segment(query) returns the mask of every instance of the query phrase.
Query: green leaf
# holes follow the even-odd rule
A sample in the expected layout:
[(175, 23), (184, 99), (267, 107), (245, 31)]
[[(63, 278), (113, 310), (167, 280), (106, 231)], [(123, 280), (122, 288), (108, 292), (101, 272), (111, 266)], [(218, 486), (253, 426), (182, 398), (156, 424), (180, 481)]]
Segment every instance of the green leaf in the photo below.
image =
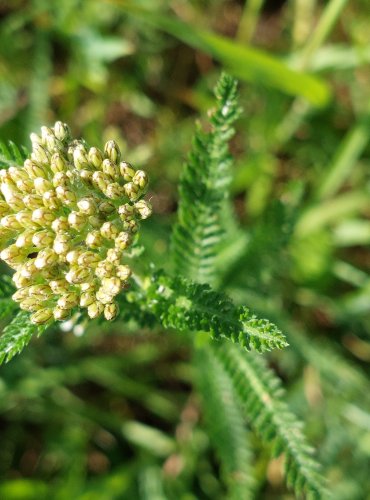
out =
[[(143, 319), (147, 319), (149, 313), (166, 328), (173, 328), (179, 331), (206, 332), (214, 339), (220, 339), (224, 338), (239, 344), (247, 350), (255, 350), (260, 353), (276, 348), (281, 349), (288, 345), (283, 334), (276, 326), (265, 319), (260, 319), (253, 315), (248, 308), (236, 306), (228, 297), (211, 289), (209, 285), (195, 283), (180, 277), (172, 278), (161, 272), (153, 273), (150, 283), (146, 283), (141, 290), (129, 296), (133, 306), (139, 307)], [(123, 303), (121, 309), (128, 312)], [(135, 317), (139, 316), (136, 311)]]
[(305, 97), (314, 105), (323, 106), (327, 104), (330, 96), (330, 91), (328, 85), (317, 77), (292, 69), (285, 63), (279, 59), (268, 54), (259, 49), (248, 47), (222, 36), (183, 22), (173, 17), (160, 14), (140, 8), (128, 2), (122, 2), (126, 12), (135, 16), (157, 28), (162, 30), (194, 48), (209, 54), (222, 64), (228, 71), (238, 78), (256, 84), (274, 88), (290, 95)]
[(283, 451), (285, 455), (285, 467), (287, 482), (294, 489), (297, 497), (305, 493), (307, 498), (318, 499), (325, 497), (324, 481), (319, 472), (319, 465), (312, 457), (313, 451), (306, 441), (301, 429), (301, 424), (292, 413), (281, 398), (283, 392), (280, 381), (269, 368), (262, 357), (256, 357), (251, 354), (247, 356), (236, 346), (224, 343), (221, 347), (213, 347), (213, 352), (233, 381), (235, 391), (240, 402), (244, 408), (246, 417), (255, 431), (268, 445), (273, 444), (274, 448), (274, 454), (278, 457)]
[(14, 356), (22, 351), (28, 344), (34, 335), (38, 336), (45, 331), (48, 325), (39, 326), (32, 323), (29, 318), (29, 313), (21, 310), (8, 325), (4, 329), (0, 339), (0, 364), (11, 360)]

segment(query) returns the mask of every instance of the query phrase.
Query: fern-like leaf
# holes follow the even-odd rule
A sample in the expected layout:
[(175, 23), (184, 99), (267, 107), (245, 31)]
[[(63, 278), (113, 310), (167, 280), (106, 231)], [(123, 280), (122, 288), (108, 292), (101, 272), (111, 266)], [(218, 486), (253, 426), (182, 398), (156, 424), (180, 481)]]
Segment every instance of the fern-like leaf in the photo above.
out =
[[(225, 338), (239, 344), (247, 350), (253, 349), (259, 352), (263, 352), (276, 348), (282, 348), (287, 345), (285, 338), (278, 328), (267, 320), (257, 318), (245, 307), (238, 307), (226, 296), (211, 289), (210, 285), (194, 283), (184, 278), (171, 278), (163, 272), (157, 272), (152, 275), (151, 282), (143, 287), (139, 295), (133, 291), (132, 302), (140, 307), (142, 318), (151, 323), (150, 312), (165, 328), (174, 328), (180, 331), (206, 331), (213, 339), (220, 339)], [(137, 310), (134, 316), (139, 317)]]
[(38, 326), (32, 323), (29, 318), (29, 313), (21, 310), (4, 329), (0, 339), (0, 364), (11, 360), (14, 356), (22, 351), (28, 344), (33, 336), (39, 336), (47, 327), (46, 325)]
[(319, 472), (319, 466), (312, 456), (312, 449), (307, 444), (301, 429), (301, 424), (289, 410), (287, 406), (281, 398), (283, 391), (279, 380), (267, 366), (263, 358), (250, 355), (245, 357), (241, 350), (230, 344), (225, 344), (220, 348), (214, 347), (213, 352), (233, 381), (235, 390), (240, 402), (244, 406), (247, 418), (257, 434), (268, 444), (274, 443), (274, 456), (285, 453), (285, 468), (288, 485), (294, 488), (297, 495), (306, 494), (307, 498), (318, 499), (325, 497), (324, 482)]
[(0, 320), (7, 316), (19, 306), (12, 300), (11, 296), (14, 291), (10, 276), (4, 275), (0, 277)]
[(25, 148), (16, 146), (13, 142), (9, 141), (7, 145), (3, 143), (0, 143), (0, 168), (8, 168), (11, 166), (18, 166), (22, 165), (24, 161), (27, 157), (27, 152)]
[(255, 490), (255, 482), (251, 465), (252, 454), (249, 448), (249, 439), (241, 409), (235, 398), (232, 380), (220, 362), (213, 354), (210, 348), (198, 350), (196, 358), (199, 375), (198, 380), (198, 385), (202, 397), (206, 423), (211, 442), (216, 451), (221, 463), (222, 475), (228, 488), (227, 498), (237, 500), (254, 498)]
[(233, 78), (225, 74), (221, 78), (215, 90), (217, 105), (216, 109), (210, 113), (211, 131), (205, 132), (198, 125), (193, 142), (192, 148), (184, 168), (180, 183), (180, 199), (178, 211), (178, 219), (173, 231), (172, 240), (172, 252), (176, 272), (182, 275), (200, 282), (210, 282), (214, 273), (217, 254), (217, 246), (220, 242), (223, 234), (221, 213), (222, 205), (228, 196), (229, 186), (231, 178), (230, 169), (232, 158), (228, 150), (228, 143), (234, 132), (232, 125), (238, 116), (239, 112), (237, 101), (237, 84)]

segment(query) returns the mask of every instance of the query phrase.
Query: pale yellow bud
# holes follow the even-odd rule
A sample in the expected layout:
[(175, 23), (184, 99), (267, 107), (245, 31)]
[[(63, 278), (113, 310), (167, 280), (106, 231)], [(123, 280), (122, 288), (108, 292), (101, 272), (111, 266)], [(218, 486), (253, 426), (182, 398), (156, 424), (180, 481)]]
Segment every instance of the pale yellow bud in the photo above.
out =
[(92, 319), (94, 319), (98, 317), (102, 314), (104, 310), (104, 306), (101, 302), (97, 301), (88, 306), (88, 316)]
[(94, 281), (88, 281), (90, 282), (81, 283), (79, 286), (81, 291), (84, 292), (95, 292), (96, 290), (96, 285)]
[(124, 189), (125, 193), (130, 200), (133, 201), (137, 200), (140, 196), (140, 193), (139, 186), (133, 183), (134, 182), (129, 182), (124, 185)]
[(13, 230), (17, 230), (22, 229), (22, 225), (17, 219), (16, 215), (14, 214), (9, 214), (9, 215), (2, 217), (0, 221), (0, 225), (5, 228)]
[(26, 277), (19, 271), (18, 271), (14, 273), (12, 279), (14, 283), (17, 288), (21, 288), (26, 287), (31, 284), (31, 278)]
[(112, 222), (107, 221), (103, 224), (100, 229), (100, 232), (103, 237), (109, 239), (115, 239), (118, 235), (120, 231), (118, 227)]
[(67, 232), (69, 229), (69, 225), (67, 217), (61, 216), (53, 221), (51, 225), (52, 230), (57, 233), (62, 232)]
[(69, 252), (71, 245), (71, 236), (67, 233), (58, 233), (54, 239), (53, 248), (56, 254), (61, 255), (65, 255)]
[(21, 233), (18, 237), (15, 243), (16, 246), (20, 248), (24, 248), (32, 246), (33, 240), (34, 232), (32, 229), (28, 229)]
[(100, 168), (103, 161), (103, 156), (101, 152), (98, 148), (93, 147), (89, 149), (88, 156), (89, 163), (95, 167), (96, 169)]
[(48, 230), (42, 230), (35, 233), (33, 233), (32, 242), (35, 247), (39, 248), (43, 248), (50, 247), (52, 244), (54, 240), (54, 236), (55, 236), (53, 232)]
[(135, 210), (134, 206), (131, 205), (127, 203), (118, 207), (118, 213), (122, 221), (127, 221), (133, 219), (135, 215)]
[(27, 210), (21, 210), (16, 214), (16, 218), (19, 224), (23, 227), (27, 229), (32, 228), (37, 228), (38, 226), (32, 219), (32, 212), (31, 212)]
[(61, 187), (63, 186), (58, 186), (55, 191), (58, 197), (62, 202), (64, 204), (68, 206), (73, 205), (75, 205), (77, 200), (76, 194), (71, 190), (67, 188)]
[(30, 210), (36, 210), (34, 209), (40, 208), (44, 206), (43, 202), (43, 198), (41, 196), (34, 194), (28, 194), (23, 197), (23, 201), (26, 207)]
[(83, 181), (87, 184), (88, 184), (92, 183), (93, 179), (93, 172), (89, 170), (85, 169), (83, 169), (79, 171), (79, 175), (82, 181)]
[(87, 153), (85, 148), (81, 144), (74, 149), (73, 154), (73, 161), (75, 166), (78, 170), (85, 169), (89, 167), (89, 163)]
[(28, 279), (32, 279), (33, 277), (38, 271), (35, 265), (35, 260), (37, 259), (31, 259), (24, 263), (20, 270), (20, 273), (23, 277)]
[(36, 311), (41, 310), (42, 306), (42, 305), (38, 299), (33, 297), (28, 297), (24, 299), (19, 303), (20, 308), (29, 312), (33, 312)]
[(98, 278), (102, 279), (105, 277), (110, 277), (114, 275), (115, 273), (115, 267), (113, 263), (105, 261), (100, 261), (102, 262), (99, 262), (95, 269), (95, 274)]
[(91, 292), (85, 292), (81, 294), (80, 299), (80, 306), (83, 307), (87, 307), (94, 303), (96, 300), (96, 298), (95, 293)]
[(2, 250), (0, 254), (0, 258), (6, 262), (12, 261), (15, 259), (21, 258), (22, 260), (23, 253), (23, 249), (19, 248), (17, 245), (13, 244)]
[(132, 236), (127, 232), (122, 232), (116, 237), (115, 242), (115, 247), (120, 250), (123, 250), (127, 248), (132, 242)]
[(28, 179), (21, 179), (16, 182), (16, 185), (18, 189), (22, 192), (22, 194), (26, 193), (30, 193), (33, 190), (34, 186), (34, 185), (31, 179), (27, 178)]
[(54, 279), (49, 282), (49, 285), (53, 293), (58, 295), (60, 294), (64, 294), (69, 290), (70, 286), (70, 284), (64, 279)]
[(134, 168), (129, 163), (125, 162), (121, 162), (119, 166), (121, 175), (126, 182), (131, 182), (136, 172)]
[(111, 304), (114, 299), (114, 298), (111, 294), (107, 293), (107, 291), (102, 288), (100, 288), (96, 293), (96, 299), (103, 304)]
[(81, 266), (72, 265), (69, 271), (65, 276), (65, 278), (69, 283), (73, 284), (77, 284), (82, 283), (89, 280), (91, 277), (91, 269), (87, 268), (79, 267)]
[(93, 228), (101, 230), (100, 229), (100, 228), (104, 222), (104, 218), (103, 218), (99, 215), (93, 215), (88, 217), (88, 222)]
[(80, 212), (72, 211), (68, 216), (68, 222), (71, 227), (76, 230), (79, 231), (84, 227), (87, 221), (87, 216), (84, 214)]
[(30, 318), (33, 323), (38, 324), (42, 324), (46, 323), (53, 318), (53, 310), (49, 308), (43, 308), (32, 314)]
[(102, 163), (101, 168), (103, 172), (107, 175), (113, 180), (117, 181), (119, 179), (120, 175), (119, 167), (113, 162), (109, 159), (105, 159)]
[(113, 302), (114, 303), (112, 303), (105, 305), (104, 312), (104, 316), (106, 320), (110, 321), (114, 320), (117, 316), (119, 312), (119, 309), (117, 304)]
[(115, 183), (110, 183), (103, 192), (108, 198), (113, 199), (115, 200), (120, 198), (125, 195), (126, 191), (124, 187), (119, 185), (117, 182), (113, 182)]
[(45, 147), (41, 146), (40, 144), (34, 143), (33, 145), (33, 149), (31, 154), (31, 158), (38, 163), (46, 165), (49, 164), (50, 158), (50, 154)]
[(69, 292), (64, 294), (58, 299), (57, 304), (60, 308), (65, 309), (71, 309), (76, 306), (77, 306), (79, 301), (78, 294), (74, 292)]
[(119, 264), (122, 256), (122, 252), (119, 250), (111, 248), (112, 249), (108, 249), (106, 257), (106, 261), (111, 263), (115, 265), (116, 266)]
[(97, 171), (93, 173), (92, 180), (95, 185), (102, 191), (104, 192), (111, 181), (111, 178), (102, 172), (101, 171)]
[(126, 265), (118, 265), (116, 269), (116, 276), (122, 281), (127, 281), (131, 275), (132, 273), (130, 268)]
[(56, 210), (60, 208), (61, 206), (61, 202), (56, 195), (55, 191), (51, 190), (52, 191), (46, 191), (43, 195), (43, 202), (45, 207), (50, 209), (52, 210)]
[(60, 172), (65, 172), (68, 168), (66, 159), (64, 157), (61, 153), (54, 153), (51, 159), (50, 168), (53, 173), (56, 174)]
[(8, 175), (10, 175), (11, 178), (14, 183), (17, 183), (17, 181), (22, 180), (29, 180), (29, 177), (27, 173), (23, 168), (11, 166), (7, 171)]
[(54, 126), (54, 131), (55, 135), (59, 140), (63, 142), (67, 140), (70, 136), (70, 131), (68, 125), (59, 121), (57, 121)]
[(136, 202), (134, 206), (136, 211), (139, 215), (142, 220), (146, 219), (151, 216), (152, 212), (152, 207), (150, 203), (145, 200), (141, 200), (137, 202)]
[(25, 207), (23, 200), (23, 195), (20, 193), (13, 193), (12, 195), (7, 197), (6, 200), (7, 204), (11, 207), (12, 210), (17, 211), (24, 209)]
[(77, 264), (79, 256), (83, 253), (83, 250), (79, 249), (80, 250), (71, 250), (71, 251), (67, 253), (66, 258), (67, 262), (71, 264)]
[(39, 164), (32, 160), (28, 159), (24, 161), (24, 167), (26, 171), (31, 179), (35, 179), (38, 177), (42, 177), (47, 178), (47, 171), (45, 167)]
[(30, 136), (30, 138), (33, 146), (35, 144), (39, 144), (41, 145), (43, 141), (42, 142), (42, 138), (39, 135), (35, 133), (31, 133)]
[(9, 214), (9, 208), (8, 204), (4, 201), (0, 200), (0, 217), (2, 217), (8, 214)]
[(83, 213), (87, 215), (92, 215), (96, 214), (97, 210), (97, 206), (95, 200), (92, 198), (84, 198), (79, 201), (78, 201), (77, 205), (80, 211)]
[(64, 172), (58, 172), (54, 174), (52, 182), (54, 187), (56, 188), (58, 187), (62, 187), (66, 188), (69, 187), (69, 179), (68, 175)]
[(90, 232), (89, 232), (86, 237), (85, 242), (87, 246), (94, 249), (96, 248), (100, 248), (103, 244), (103, 238), (98, 230), (94, 230)]
[(55, 320), (62, 321), (67, 319), (70, 315), (70, 310), (68, 309), (64, 309), (58, 306), (56, 306), (53, 310), (53, 315)]
[(132, 220), (124, 221), (122, 225), (124, 230), (130, 233), (135, 234), (139, 229), (139, 225), (137, 221), (133, 219)]
[(83, 252), (78, 258), (77, 262), (79, 266), (88, 267), (94, 268), (99, 263), (101, 259), (99, 255), (96, 253), (89, 251), (85, 251), (87, 252)]
[(117, 277), (111, 277), (107, 278), (103, 278), (102, 281), (102, 287), (105, 292), (110, 295), (114, 296), (118, 294), (122, 289), (122, 284), (121, 280)]
[(148, 182), (148, 177), (145, 171), (141, 170), (137, 170), (132, 180), (132, 182), (136, 185), (142, 190), (143, 190), (147, 187), (149, 180)]
[(19, 302), (29, 297), (29, 288), (31, 287), (23, 287), (18, 290), (12, 295), (12, 299), (16, 302)]
[(114, 204), (108, 201), (104, 201), (100, 203), (98, 209), (102, 214), (106, 214), (108, 215), (115, 211), (115, 207)]
[(53, 249), (47, 248), (40, 251), (35, 261), (35, 267), (38, 269), (43, 269), (52, 266), (58, 262), (58, 257), (56, 253)]
[(55, 213), (50, 210), (46, 208), (41, 208), (34, 210), (32, 213), (32, 221), (40, 225), (41, 226), (50, 226), (55, 219)]
[(53, 188), (53, 186), (50, 181), (47, 180), (42, 177), (38, 177), (34, 179), (34, 187), (37, 193), (37, 194), (42, 195)]
[(38, 284), (39, 285), (34, 285), (30, 286), (28, 290), (29, 296), (34, 298), (38, 300), (46, 300), (51, 298), (52, 292), (50, 286), (46, 285)]
[(117, 144), (114, 140), (111, 140), (106, 143), (104, 148), (104, 152), (106, 156), (111, 162), (115, 163), (120, 161), (120, 159), (121, 155), (120, 150)]

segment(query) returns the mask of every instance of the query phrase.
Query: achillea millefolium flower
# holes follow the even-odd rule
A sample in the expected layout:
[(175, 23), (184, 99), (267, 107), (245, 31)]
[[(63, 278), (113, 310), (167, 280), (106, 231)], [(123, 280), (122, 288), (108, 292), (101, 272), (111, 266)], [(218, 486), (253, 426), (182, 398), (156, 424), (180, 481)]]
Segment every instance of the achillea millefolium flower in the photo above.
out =
[(88, 148), (84, 141), (72, 139), (67, 125), (57, 121), (53, 128), (41, 127), (41, 135), (31, 134), (32, 150), (30, 158), (26, 159), (23, 166), (14, 166), (0, 171), (0, 190), (2, 194), (0, 201), (0, 257), (14, 270), (13, 281), (18, 289), (13, 296), (22, 309), (32, 312), (31, 318), (34, 323), (41, 324), (53, 319), (65, 321), (77, 307), (86, 308), (90, 318), (95, 318), (103, 314), (107, 320), (113, 320), (119, 310), (114, 298), (126, 287), (131, 273), (130, 269), (123, 261), (125, 250), (130, 246), (139, 227), (139, 221), (151, 215), (151, 205), (142, 198), (147, 188), (148, 180), (146, 172), (134, 169), (129, 163), (122, 161), (120, 150), (114, 141), (107, 141), (103, 152), (94, 147)]

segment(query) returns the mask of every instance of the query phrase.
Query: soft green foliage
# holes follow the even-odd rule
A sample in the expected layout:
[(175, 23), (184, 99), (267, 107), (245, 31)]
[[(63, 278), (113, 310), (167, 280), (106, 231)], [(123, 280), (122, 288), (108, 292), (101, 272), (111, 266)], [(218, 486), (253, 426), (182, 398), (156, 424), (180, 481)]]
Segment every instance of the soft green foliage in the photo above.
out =
[(181, 178), (179, 191), (180, 197), (177, 222), (173, 230), (172, 245), (172, 252), (175, 263), (175, 271), (189, 278), (202, 282), (209, 282), (211, 276), (215, 270), (215, 261), (217, 254), (217, 243), (221, 242), (222, 230), (222, 207), (229, 194), (229, 186), (231, 179), (231, 168), (232, 159), (228, 150), (228, 143), (234, 132), (232, 125), (239, 113), (236, 81), (227, 75), (222, 76), (215, 90), (217, 101), (217, 106), (210, 116), (210, 132), (204, 132), (199, 124), (193, 140), (193, 144)]
[[(141, 291), (137, 294), (133, 292), (130, 297), (136, 307), (140, 307), (142, 313), (151, 313), (166, 328), (173, 328), (179, 331), (206, 332), (214, 339), (220, 339), (225, 338), (239, 344), (247, 350), (253, 349), (259, 352), (263, 352), (276, 348), (282, 348), (287, 346), (285, 338), (278, 328), (267, 320), (258, 318), (245, 307), (237, 307), (227, 296), (211, 289), (208, 285), (194, 283), (184, 278), (172, 278), (162, 272), (153, 274), (149, 284), (144, 284)], [(125, 306), (121, 307), (125, 312)]]
[(298, 496), (304, 491), (308, 498), (322, 498), (324, 494), (323, 481), (318, 471), (318, 464), (312, 459), (312, 449), (307, 444), (301, 429), (302, 425), (290, 411), (281, 398), (282, 390), (280, 382), (272, 373), (263, 359), (252, 356), (246, 357), (238, 350), (225, 345), (220, 348), (214, 349), (214, 354), (223, 365), (224, 369), (233, 380), (235, 391), (238, 396), (240, 403), (244, 406), (247, 417), (254, 429), (268, 445), (273, 443), (273, 454), (277, 456), (284, 452), (285, 468), (288, 484), (294, 488)]
[(47, 327), (34, 325), (29, 318), (29, 313), (21, 310), (4, 329), (0, 339), (0, 363), (10, 361), (15, 355), (20, 353), (28, 344), (34, 336), (39, 336)]
[[(37, 337), (37, 331), (22, 353), (0, 367), (0, 497), (5, 499), (108, 500), (159, 498), (169, 500), (226, 500), (232, 495), (260, 500), (315, 497), (317, 475), (313, 460), (320, 462), (330, 495), (319, 494), (320, 499), (363, 500), (369, 497), (370, 422), (369, 373), (370, 352), (369, 203), (370, 136), (369, 117), (369, 9), (367, 0), (290, 1), (234, 0), (68, 0), (61, 2), (15, 0), (1, 3), (0, 29), (0, 169), (22, 164), (25, 152), (8, 143), (30, 146), (29, 133), (57, 120), (70, 123), (75, 136), (97, 145), (114, 138), (128, 162), (149, 172), (153, 214), (126, 258), (135, 275), (129, 288), (119, 295), (120, 314), (112, 324), (104, 320), (90, 321), (82, 315)], [(188, 254), (186, 261), (172, 259), (173, 228), (179, 226), (175, 208), (194, 213), (191, 194), (187, 206), (179, 196), (179, 179), (197, 165), (192, 154), (203, 156), (215, 131), (207, 119), (207, 109), (218, 110), (211, 90), (223, 69), (239, 80), (241, 112), (228, 148), (220, 151), (193, 176), (207, 192), (208, 165), (218, 169), (220, 156), (227, 158), (220, 180), (226, 184), (212, 205), (212, 215), (196, 239), (180, 237), (179, 255)], [(218, 298), (234, 314), (246, 304), (258, 318), (267, 318), (283, 332), (289, 346), (256, 355), (219, 335), (198, 330), (200, 321), (209, 320)], [(18, 314), (6, 266), (0, 264), (0, 330)], [(298, 451), (288, 465), (287, 475), (298, 473), (310, 494), (299, 494), (288, 486), (284, 469), (286, 451), (274, 458), (272, 451), (277, 442), (290, 448), (298, 436)], [(215, 230), (204, 251), (201, 245), (205, 226)], [(207, 314), (201, 306), (203, 293), (213, 303)], [(187, 308), (195, 292), (196, 321)], [(201, 120), (194, 133), (203, 140), (191, 145), (195, 120)], [(173, 290), (183, 286), (182, 299), (174, 303)], [(247, 405), (262, 407), (261, 422)], [(221, 314), (217, 311), (215, 323), (223, 330)], [(307, 455), (305, 441), (316, 449)], [(196, 225), (187, 220), (187, 234)], [(187, 189), (199, 195), (194, 183)], [(304, 425), (295, 433), (295, 421)], [(263, 433), (270, 428), (274, 439)]]
[(243, 415), (239, 403), (235, 398), (233, 382), (231, 378), (220, 361), (215, 357), (210, 349), (199, 349), (196, 355), (197, 366), (199, 371), (198, 382), (203, 405), (208, 433), (212, 444), (218, 455), (221, 465), (223, 477), (228, 489), (227, 498), (237, 500), (254, 498), (256, 486), (252, 464), (252, 452), (250, 444), (251, 437), (246, 429)]

